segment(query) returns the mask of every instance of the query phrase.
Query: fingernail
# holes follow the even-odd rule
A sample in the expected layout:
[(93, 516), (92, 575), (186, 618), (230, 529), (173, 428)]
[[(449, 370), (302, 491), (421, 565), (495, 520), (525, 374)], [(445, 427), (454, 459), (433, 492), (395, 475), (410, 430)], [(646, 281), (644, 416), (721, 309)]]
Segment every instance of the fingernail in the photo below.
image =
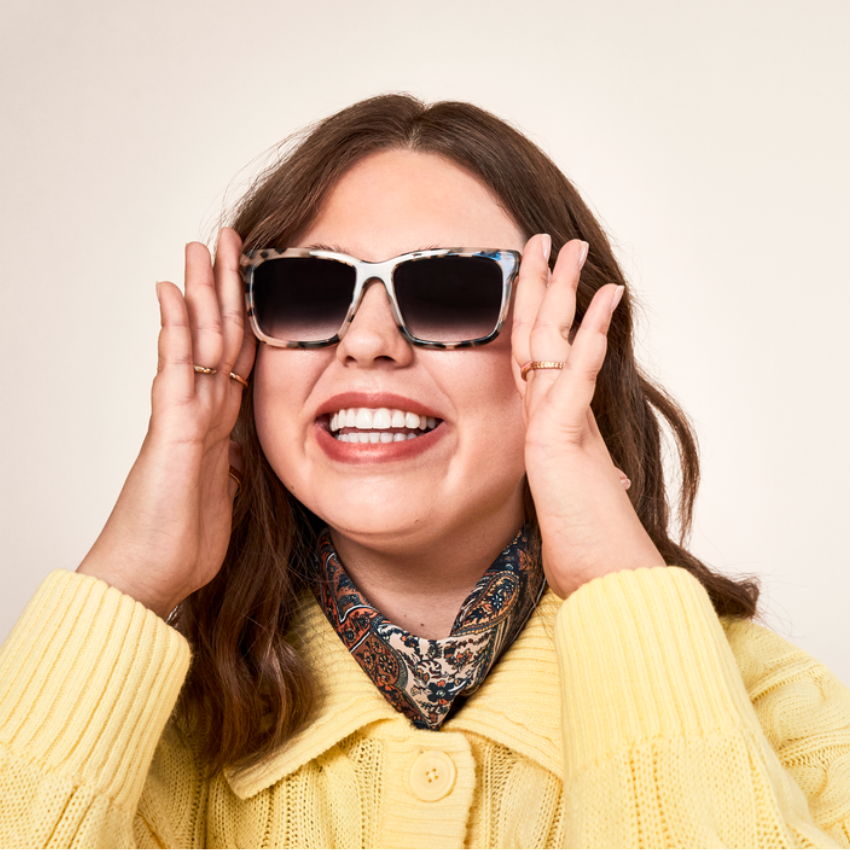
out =
[(625, 477), (621, 479), (621, 483), (625, 490), (628, 490), (631, 486), (631, 480), (626, 477)]
[(625, 287), (621, 285), (617, 287), (615, 291), (611, 301), (611, 305), (610, 309), (612, 314), (616, 309), (620, 302), (624, 293)]
[(160, 292), (161, 282), (156, 280), (155, 287), (157, 300), (161, 299), (160, 298)]
[(588, 255), (589, 249), (589, 243), (582, 241), (581, 246), (580, 252), (578, 260), (578, 269), (581, 270), (585, 263)]
[(550, 254), (551, 248), (551, 236), (547, 234), (542, 234), (541, 241), (541, 245), (544, 259), (548, 262)]

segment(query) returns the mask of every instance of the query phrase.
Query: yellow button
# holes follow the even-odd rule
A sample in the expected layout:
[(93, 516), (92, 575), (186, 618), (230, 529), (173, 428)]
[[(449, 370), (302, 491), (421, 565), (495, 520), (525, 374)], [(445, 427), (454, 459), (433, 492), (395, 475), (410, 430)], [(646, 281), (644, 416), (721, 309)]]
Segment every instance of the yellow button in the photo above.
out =
[(451, 793), (456, 777), (456, 767), (448, 755), (439, 751), (428, 751), (422, 753), (416, 760), (411, 769), (410, 778), (413, 791), (419, 799), (430, 802), (439, 800)]

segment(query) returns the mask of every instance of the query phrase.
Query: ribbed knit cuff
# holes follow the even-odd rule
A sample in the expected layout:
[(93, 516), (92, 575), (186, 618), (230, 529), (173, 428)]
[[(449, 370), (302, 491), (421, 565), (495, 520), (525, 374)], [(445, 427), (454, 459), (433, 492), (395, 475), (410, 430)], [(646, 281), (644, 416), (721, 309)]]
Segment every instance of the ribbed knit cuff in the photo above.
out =
[(187, 641), (144, 606), (98, 579), (58, 570), (49, 576), (31, 601), (0, 652), (0, 743), (19, 759), (39, 764), (43, 770), (64, 775), (110, 796), (120, 806), (136, 805), (156, 746), (176, 702), (189, 665), (190, 653)]
[(639, 742), (670, 736), (702, 735), (740, 725), (744, 717), (757, 728), (757, 721), (723, 630), (704, 589), (687, 571), (672, 566), (613, 573), (585, 584), (564, 603), (556, 619), (556, 645), (558, 652), (564, 717), (566, 766), (568, 774), (599, 762)]

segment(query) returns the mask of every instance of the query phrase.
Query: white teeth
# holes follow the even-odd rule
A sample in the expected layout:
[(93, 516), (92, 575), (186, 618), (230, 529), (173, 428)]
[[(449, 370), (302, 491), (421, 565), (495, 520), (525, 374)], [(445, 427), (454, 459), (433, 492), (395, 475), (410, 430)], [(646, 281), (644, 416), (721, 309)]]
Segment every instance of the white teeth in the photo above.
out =
[[(436, 417), (422, 415), (397, 409), (381, 408), (376, 409), (362, 408), (348, 408), (334, 412), (329, 419), (329, 429), (341, 442), (364, 443), (379, 443), (400, 442), (417, 437), (421, 433), (438, 427)], [(395, 429), (403, 428), (415, 433), (389, 433), (390, 428)], [(359, 432), (344, 434), (338, 433), (344, 428), (357, 428)]]
[(374, 412), (372, 426), (375, 429), (387, 429), (391, 427), (392, 417), (390, 410), (382, 407)]
[(375, 431), (365, 432), (354, 432), (338, 435), (337, 439), (342, 442), (347, 442), (365, 444), (400, 442), (417, 438), (420, 434), (415, 432), (407, 433), (383, 431)]
[(329, 422), (330, 430), (336, 431), (346, 427), (355, 427), (361, 430), (385, 430), (391, 428), (406, 428), (412, 430), (418, 429), (422, 430), (435, 428), (437, 423), (436, 418), (417, 414), (396, 409), (392, 410), (385, 408), (374, 409), (362, 408), (351, 408), (341, 410), (331, 415)]

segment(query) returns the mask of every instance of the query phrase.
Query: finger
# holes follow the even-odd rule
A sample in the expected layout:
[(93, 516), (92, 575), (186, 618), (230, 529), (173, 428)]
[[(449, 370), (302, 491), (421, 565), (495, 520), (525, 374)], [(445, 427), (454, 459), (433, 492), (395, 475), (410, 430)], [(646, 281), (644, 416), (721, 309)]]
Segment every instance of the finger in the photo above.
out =
[(232, 372), (247, 381), (252, 370), (255, 359), (257, 347), (257, 339), (250, 326), (246, 325), (243, 330), (241, 349), (231, 369)]
[[(517, 282), (513, 311), (513, 321), (511, 338), (515, 373), (518, 377), (521, 368), (531, 360), (530, 337), (532, 327), (545, 293), (549, 278), (548, 258), (551, 246), (551, 237), (545, 234), (537, 234), (530, 239), (524, 249)], [(524, 386), (520, 383), (520, 390), (524, 393)]]
[[(534, 361), (545, 361), (566, 362), (570, 355), (569, 337), (576, 310), (576, 294), (581, 269), (587, 257), (588, 243), (578, 240), (571, 240), (561, 250), (548, 287), (545, 292), (530, 333), (530, 359)], [(534, 377), (535, 383), (549, 385), (557, 379), (558, 371), (546, 370), (544, 375), (541, 369), (541, 374)]]
[(186, 400), (192, 397), (194, 390), (194, 376), (192, 354), (193, 348), (187, 308), (180, 290), (172, 282), (164, 281), (157, 284), (157, 296), (160, 308), (161, 328), (158, 340), (158, 357), (157, 376), (154, 382), (154, 402), (164, 394), (169, 394), (176, 400)]
[(549, 400), (556, 406), (559, 420), (564, 428), (580, 431), (586, 427), (586, 415), (595, 392), (596, 380), (603, 363), (607, 349), (607, 334), (613, 312), (622, 296), (623, 288), (610, 284), (600, 289), (594, 296), (573, 342), (569, 358), (548, 396)]
[(223, 346), (221, 362), (222, 369), (230, 370), (235, 362), (242, 348), (246, 318), (243, 286), (239, 268), (239, 262), (242, 244), (241, 239), (234, 229), (225, 228), (220, 231), (213, 271), (220, 315), (222, 324)]
[(194, 364), (217, 369), (222, 358), (223, 346), (222, 323), (209, 251), (202, 243), (192, 242), (185, 247), (185, 297), (192, 339)]

